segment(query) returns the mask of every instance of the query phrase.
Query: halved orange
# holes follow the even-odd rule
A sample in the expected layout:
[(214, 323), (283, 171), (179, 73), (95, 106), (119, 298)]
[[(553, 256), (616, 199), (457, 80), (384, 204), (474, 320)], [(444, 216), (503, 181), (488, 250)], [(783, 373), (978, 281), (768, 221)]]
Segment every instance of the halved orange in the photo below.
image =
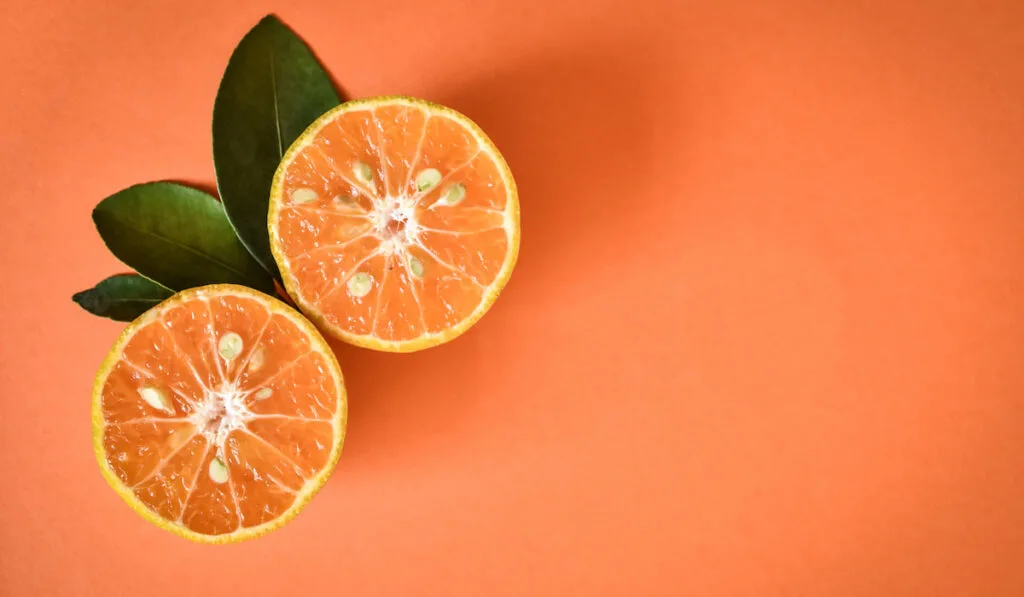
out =
[(215, 285), (191, 289), (176, 295), (145, 313), (125, 329), (100, 368), (93, 390), (93, 444), (103, 475), (119, 495), (144, 518), (178, 535), (200, 542), (225, 543), (259, 536), (284, 524), (298, 513), (326, 481), (340, 456), (345, 429), (347, 405), (342, 375), (335, 357), (315, 328), (297, 312), (272, 297), (235, 285)]
[(484, 315), (508, 281), (517, 258), (520, 234), (519, 205), (515, 183), (504, 159), (482, 130), (466, 117), (446, 107), (411, 98), (385, 97), (347, 102), (321, 116), (294, 142), (281, 161), (273, 182), (268, 219), (271, 247), (288, 291), (303, 312), (324, 329), (346, 342), (379, 350), (412, 351), (440, 344), (460, 335)]

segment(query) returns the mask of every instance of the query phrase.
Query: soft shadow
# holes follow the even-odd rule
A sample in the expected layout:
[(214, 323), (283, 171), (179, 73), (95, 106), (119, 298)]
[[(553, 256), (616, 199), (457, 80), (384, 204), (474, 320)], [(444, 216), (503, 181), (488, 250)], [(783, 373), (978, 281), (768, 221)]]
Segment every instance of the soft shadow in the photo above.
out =
[(522, 216), (522, 245), (516, 275), (546, 282), (559, 275), (567, 249), (614, 242), (620, 229), (657, 207), (640, 203), (653, 179), (652, 170), (660, 164), (652, 143), (659, 128), (670, 130), (683, 110), (665, 82), (669, 78), (658, 39), (627, 39), (600, 41), (571, 53), (553, 55), (546, 53), (512, 68), (498, 69), (490, 76), (438, 94), (433, 98), (468, 115), (488, 133), (509, 164), (518, 185)]
[(297, 38), (301, 40), (320, 67), (326, 74), (339, 96), (341, 103), (353, 98), (340, 83), (340, 80), (331, 69), (327, 67), (327, 62), (316, 52), (315, 47), (310, 41), (306, 39), (297, 31), (280, 15), (276, 13), (271, 13), (267, 16), (272, 16), (277, 19)]
[(452, 431), (461, 424), (466, 410), (481, 393), (482, 388), (473, 387), (473, 373), (480, 365), (479, 359), (490, 357), (481, 348), (471, 332), (451, 343), (412, 354), (391, 354), (350, 346), (334, 340), (330, 342), (343, 371), (349, 403), (347, 433), (341, 467), (347, 470), (379, 470), (407, 464), (411, 460), (429, 454), (440, 438), (452, 436)]
[(168, 179), (167, 182), (171, 182), (200, 190), (209, 194), (220, 201), (220, 199), (217, 187), (215, 182), (201, 181), (189, 179)]
[(649, 196), (650, 169), (657, 159), (650, 144), (658, 126), (682, 110), (677, 103), (659, 104), (659, 81), (666, 78), (662, 67), (648, 59), (659, 54), (650, 41), (608, 42), (563, 55), (548, 55), (431, 93), (428, 98), (466, 113), (490, 135), (509, 163), (518, 184), (522, 215), (522, 243), (518, 265), (510, 283), (487, 316), (469, 332), (447, 345), (408, 355), (383, 354), (335, 343), (349, 388), (349, 423), (342, 468), (349, 470), (379, 470), (442, 458), (472, 439), (473, 405), (488, 401), (491, 363), (502, 357), (502, 347), (522, 346), (523, 340), (511, 318), (525, 317), (549, 293), (563, 268), (580, 262), (574, 255), (614, 241), (618, 228), (645, 213), (649, 218), (656, 205), (644, 205), (635, 198)]

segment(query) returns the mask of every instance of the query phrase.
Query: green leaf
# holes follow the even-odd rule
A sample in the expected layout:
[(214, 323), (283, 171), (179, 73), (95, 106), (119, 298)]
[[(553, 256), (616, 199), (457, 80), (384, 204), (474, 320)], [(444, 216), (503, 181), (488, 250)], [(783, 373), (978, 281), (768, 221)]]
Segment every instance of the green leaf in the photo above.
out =
[(176, 291), (212, 283), (237, 283), (273, 294), (273, 279), (252, 257), (237, 239), (220, 203), (207, 193), (179, 184), (167, 182), (154, 182), (133, 186), (103, 200), (93, 211), (93, 219), (104, 242), (117, 258), (144, 276)]
[(172, 291), (146, 278), (136, 274), (118, 274), (105, 279), (92, 288), (74, 294), (72, 300), (92, 314), (120, 321), (131, 321), (160, 302), (172, 296)]
[(242, 39), (231, 56), (216, 97), (213, 114), (213, 150), (218, 189), (231, 223), (245, 247), (273, 275), (280, 277), (270, 249), (267, 220), (272, 179), (284, 152), (316, 118), (341, 102), (330, 79), (307, 46), (272, 14), (263, 19)]

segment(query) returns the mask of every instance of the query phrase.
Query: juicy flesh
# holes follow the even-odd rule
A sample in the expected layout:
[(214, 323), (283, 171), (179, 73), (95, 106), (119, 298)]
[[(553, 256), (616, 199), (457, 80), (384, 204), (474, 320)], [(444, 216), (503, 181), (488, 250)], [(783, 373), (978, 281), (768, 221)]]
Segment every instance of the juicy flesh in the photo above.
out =
[(294, 278), (299, 301), (320, 313), (331, 325), (355, 336), (371, 336), (392, 341), (405, 341), (444, 331), (469, 317), (482, 303), (508, 257), (512, 227), (508, 192), (497, 160), (464, 125), (445, 114), (410, 105), (383, 105), (341, 113), (324, 127), (286, 164), (282, 203), (276, 219), (284, 265)]
[[(168, 307), (135, 333), (112, 369), (102, 391), (102, 410), (105, 421), (104, 440), (107, 461), (117, 476), (147, 506), (162, 517), (201, 534), (220, 535), (274, 520), (291, 507), (305, 483), (327, 465), (334, 441), (333, 419), (337, 409), (336, 381), (325, 356), (313, 348), (306, 333), (292, 321), (252, 298), (229, 295), (198, 298)], [(218, 351), (218, 341), (231, 333), (241, 337), (241, 351)]]

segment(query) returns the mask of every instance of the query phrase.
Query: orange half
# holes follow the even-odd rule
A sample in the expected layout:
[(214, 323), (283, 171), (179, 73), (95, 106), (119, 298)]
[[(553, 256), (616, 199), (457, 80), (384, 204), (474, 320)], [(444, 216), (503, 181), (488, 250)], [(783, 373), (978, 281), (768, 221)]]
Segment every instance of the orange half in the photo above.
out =
[(187, 290), (154, 307), (126, 328), (100, 368), (93, 390), (93, 431), (95, 452), (104, 476), (121, 497), (144, 518), (176, 534), (201, 542), (224, 543), (255, 537), (277, 528), (295, 516), (325, 482), (340, 456), (346, 423), (346, 400), (341, 371), (334, 356), (315, 328), (297, 312), (275, 299), (238, 285), (214, 285)]
[(342, 341), (379, 350), (412, 351), (440, 344), (460, 335), (484, 315), (508, 281), (517, 258), (520, 232), (518, 195), (511, 173), (496, 147), (472, 120), (448, 108), (412, 98), (386, 97), (347, 102), (323, 115), (302, 134), (285, 154), (274, 178), (268, 220), (271, 246), (287, 290), (306, 315)]

